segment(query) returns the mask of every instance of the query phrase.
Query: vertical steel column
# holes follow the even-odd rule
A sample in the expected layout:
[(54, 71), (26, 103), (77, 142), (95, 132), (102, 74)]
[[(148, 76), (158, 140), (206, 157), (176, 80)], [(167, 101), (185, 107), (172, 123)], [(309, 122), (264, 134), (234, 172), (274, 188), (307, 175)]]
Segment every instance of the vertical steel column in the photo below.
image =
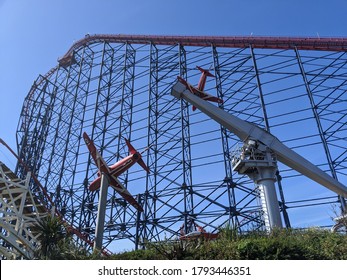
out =
[[(84, 168), (86, 168), (84, 175), (84, 179), (82, 183), (82, 187), (80, 211), (79, 223), (78, 228), (82, 231), (88, 236), (94, 234), (93, 228), (96, 223), (96, 218), (93, 212), (94, 212), (93, 205), (94, 205), (95, 197), (97, 196), (96, 192), (89, 191), (88, 186), (88, 179), (90, 176), (91, 168), (91, 160), (88, 153), (87, 163), (82, 161), (84, 161), (83, 157), (80, 159), (75, 159), (84, 163)], [(81, 136), (84, 130), (86, 129), (85, 124), (89, 117), (87, 111), (87, 105), (90, 98), (90, 88), (92, 72), (94, 65), (94, 53), (89, 47), (85, 47), (79, 52), (75, 53), (75, 56), (78, 56), (84, 63), (83, 78), (80, 82), (80, 94), (85, 97), (84, 103), (80, 104), (82, 112), (81, 121), (80, 119), (81, 125), (79, 132), (79, 147), (84, 146), (85, 148), (85, 144)]]
[[(116, 138), (118, 138), (118, 143), (116, 146), (116, 152), (115, 156), (111, 156), (111, 158), (115, 158), (116, 163), (120, 158), (125, 145), (123, 139), (127, 138), (131, 140), (132, 123), (133, 105), (133, 98), (135, 63), (135, 51), (131, 45), (127, 43), (125, 46), (125, 52), (122, 56), (123, 61), (122, 66), (123, 73), (120, 72), (122, 79), (120, 82), (119, 97), (116, 98), (120, 101), (120, 110), (118, 113), (117, 119), (119, 122), (118, 132), (112, 141), (117, 141)], [(112, 199), (110, 210), (110, 216), (113, 223), (117, 216), (121, 217), (118, 224), (122, 231), (126, 230), (123, 225), (127, 223), (127, 215), (128, 209), (125, 202), (122, 212), (117, 213), (116, 210), (117, 203)], [(128, 181), (128, 170), (122, 176), (122, 183), (127, 189)], [(105, 131), (111, 136), (114, 132), (112, 131), (107, 131), (108, 130), (105, 126)], [(135, 242), (137, 237), (132, 236)], [(114, 196), (118, 195), (114, 190)], [(110, 115), (112, 112), (112, 108), (110, 108)], [(110, 122), (107, 127), (111, 127)], [(108, 98), (111, 98), (110, 94)], [(113, 57), (112, 61), (114, 61)]]
[[(84, 160), (83, 155), (81, 158), (80, 150), (82, 145), (84, 146), (85, 144), (81, 136), (83, 132), (89, 88), (89, 83), (92, 71), (93, 54), (88, 52), (84, 47), (80, 53), (75, 53), (75, 61), (80, 61), (81, 67), (81, 73), (78, 79), (78, 82), (76, 86), (77, 106), (74, 112), (75, 117), (74, 126), (72, 130), (74, 135), (74, 142), (69, 144), (75, 150), (71, 155), (73, 159), (72, 161), (74, 166), (72, 173), (71, 187), (70, 191), (75, 193), (82, 183), (82, 190), (79, 195), (82, 198), (81, 207), (78, 207), (78, 215), (77, 220), (79, 221), (78, 228), (81, 232), (83, 225), (87, 230), (87, 236), (90, 232), (90, 221), (92, 220), (90, 210), (84, 206), (89, 204), (90, 197), (96, 195), (91, 194), (88, 190), (87, 178), (84, 182), (80, 182), (74, 175), (81, 171), (79, 169), (79, 164)], [(74, 204), (76, 204), (76, 194), (74, 197)], [(87, 167), (86, 176), (87, 177), (89, 169)], [(88, 192), (89, 192), (90, 196), (88, 196)]]
[[(56, 91), (57, 89), (54, 83), (53, 83), (45, 77), (40, 76), (38, 80), (34, 84), (31, 90), (31, 101), (26, 103), (28, 107), (24, 107), (26, 120), (32, 124), (32, 131), (28, 131), (27, 135), (21, 140), (26, 142), (22, 143), (22, 148), (20, 151), (20, 157), (26, 159), (26, 163), (31, 169), (34, 174), (38, 176), (40, 171), (46, 167), (42, 155), (44, 152), (45, 147), (47, 143), (41, 143), (42, 141), (36, 141), (39, 140), (46, 139), (49, 128), (49, 124), (52, 114)], [(20, 174), (24, 178), (26, 171), (21, 169)], [(40, 113), (35, 115), (32, 113), (38, 109), (40, 109)], [(31, 109), (30, 119), (28, 115), (29, 112), (29, 102)], [(50, 91), (50, 87), (54, 87), (52, 91)], [(47, 191), (48, 186), (44, 185)], [(31, 188), (36, 188), (35, 186), (31, 186)], [(44, 202), (45, 198), (43, 198)]]
[[(112, 118), (111, 111), (113, 103), (111, 90), (112, 88), (112, 79), (114, 67), (115, 53), (115, 49), (105, 42), (103, 47), (101, 64), (98, 85), (97, 93), (96, 110), (96, 116), (98, 112), (99, 113), (93, 125), (97, 130), (98, 135), (97, 136), (101, 141), (100, 151), (102, 155), (105, 148), (107, 148), (107, 144), (105, 144), (105, 139), (108, 133), (107, 133), (110, 128), (109, 126), (110, 118)], [(117, 137), (112, 138), (116, 139)]]
[[(95, 137), (100, 139), (101, 143), (100, 149), (107, 161), (111, 163), (115, 162), (128, 153), (122, 137), (131, 139), (133, 107), (133, 101), (135, 62), (135, 49), (129, 44), (120, 44), (115, 48), (109, 44), (105, 44), (101, 61), (100, 75), (97, 92), (96, 113), (94, 117)], [(128, 229), (127, 224), (133, 222), (134, 216), (131, 208), (127, 207), (127, 203), (121, 199), (113, 199), (120, 196), (112, 189), (113, 194), (107, 202), (106, 222), (112, 226), (105, 229), (104, 245), (106, 245), (114, 240), (123, 239)], [(128, 171), (120, 176), (120, 180), (127, 189), (128, 183)], [(135, 242), (137, 238), (132, 234), (128, 234), (129, 239)], [(119, 232), (114, 233), (116, 227)], [(117, 237), (110, 238), (112, 235)]]
[(260, 102), (261, 107), (266, 131), (270, 132), (270, 128), (269, 124), (268, 119), (266, 108), (263, 94), (258, 69), (256, 59), (252, 45), (250, 45), (250, 51), (252, 59), (254, 72), (256, 73), (254, 73), (256, 80), (257, 86), (259, 94)]
[[(132, 45), (127, 43), (125, 46), (123, 73), (121, 88), (121, 94), (120, 98), (121, 102), (121, 106), (119, 114), (119, 130), (118, 134), (119, 138), (117, 150), (117, 155), (116, 162), (120, 159), (121, 152), (121, 148), (125, 148), (120, 145), (125, 136), (131, 141), (132, 129), (133, 107), (134, 78), (135, 80), (135, 57), (136, 53)], [(139, 236), (138, 235), (139, 222), (140, 216), (138, 211), (135, 223), (136, 227), (134, 236), (131, 236), (132, 240), (135, 244), (135, 247), (138, 247)], [(126, 227), (121, 226), (124, 224), (127, 224), (129, 217), (127, 217), (128, 210), (133, 211), (124, 206), (121, 224), (120, 226), (121, 230), (126, 231)], [(123, 179), (122, 182), (127, 189), (129, 172), (128, 169), (125, 174), (122, 175)], [(113, 210), (115, 205), (112, 205), (111, 210), (111, 217), (113, 217)]]
[[(319, 133), (320, 139), (321, 139), (326, 156), (328, 162), (329, 168), (333, 178), (338, 179), (337, 176), (334, 166), (332, 158), (327, 141), (327, 139), (325, 138), (325, 134), (326, 135), (321, 122), (317, 104), (315, 102), (313, 94), (310, 87), (310, 84), (307, 77), (301, 58), (300, 54), (297, 48), (295, 48), (295, 51), (298, 63), (300, 70), (309, 99), (311, 106), (312, 111), (314, 116)], [(339, 196), (339, 198), (341, 206), (342, 214), (345, 214), (347, 210), (346, 209), (346, 200), (341, 196)]]
[(107, 192), (109, 184), (109, 180), (107, 175), (103, 173), (101, 175), (101, 184), (99, 200), (98, 205), (98, 209), (96, 226), (95, 233), (94, 250), (101, 251), (103, 246), (103, 239), (105, 220), (106, 209), (107, 199)]
[[(132, 122), (133, 108), (133, 94), (134, 90), (135, 68), (135, 54), (136, 54), (135, 50), (131, 45), (127, 43), (125, 47), (124, 65), (124, 69), (121, 93), (120, 99), (122, 100), (120, 111), (120, 117), (119, 115), (120, 120), (118, 136), (126, 136), (131, 141)], [(118, 156), (120, 153), (120, 145), (118, 145)], [(116, 159), (119, 160), (119, 155)]]
[[(253, 47), (254, 46), (250, 45), (250, 49), (255, 75), (258, 90), (259, 94), (261, 108), (262, 110), (265, 127), (263, 128), (267, 131), (270, 132), (270, 127), (266, 108), (266, 104), (264, 98), (262, 87), (259, 74), (256, 58)], [(277, 170), (276, 175), (279, 192), (281, 200), (281, 208), (285, 224), (288, 229), (290, 226), (290, 222), (288, 214), (286, 210), (286, 205), (282, 186), (281, 182), (281, 178), (279, 172), (279, 170)]]
[[(45, 175), (45, 186), (49, 192), (53, 190), (47, 185), (54, 186), (60, 193), (61, 187), (65, 161), (63, 160), (67, 153), (66, 142), (64, 144), (64, 139), (69, 137), (67, 134), (69, 130), (68, 127), (69, 112), (65, 106), (67, 102), (68, 94), (67, 89), (74, 73), (72, 73), (76, 70), (69, 66), (69, 69), (59, 68), (57, 74), (56, 79), (58, 91), (54, 104), (52, 119), (50, 126), (55, 128), (51, 149), (47, 162), (48, 166), (48, 171)], [(72, 223), (73, 210), (68, 205), (66, 197), (61, 196), (58, 198), (55, 194), (53, 201), (58, 204), (57, 207), (60, 211), (64, 206), (67, 210), (64, 214), (70, 221)], [(67, 76), (60, 83), (58, 80), (59, 71)]]
[[(183, 180), (182, 187), (184, 195), (184, 208), (183, 212), (184, 218), (184, 232), (188, 232), (189, 217), (194, 215), (192, 176), (191, 156), (190, 143), (190, 130), (189, 109), (190, 105), (185, 100), (181, 99), (180, 101), (181, 117), (180, 115), (181, 120), (182, 134), (181, 133), (182, 141), (182, 156)], [(179, 75), (186, 79), (187, 77), (186, 52), (183, 46), (178, 45), (179, 59)]]
[(151, 234), (154, 225), (150, 223), (156, 220), (157, 181), (158, 167), (157, 169), (158, 153), (158, 116), (159, 112), (158, 105), (158, 50), (154, 44), (150, 44), (149, 53), (149, 80), (148, 112), (148, 123), (147, 146), (150, 146), (150, 153), (148, 150), (147, 165), (152, 172), (146, 176), (146, 190), (144, 194), (144, 222), (142, 232), (142, 240), (151, 240), (150, 234)]
[[(99, 77), (96, 90), (95, 88), (91, 89), (96, 92), (95, 100), (91, 100), (93, 96), (89, 96), (90, 103), (94, 105), (94, 112), (92, 120), (91, 134), (91, 138), (95, 141), (97, 140), (102, 143), (99, 145), (101, 155), (103, 155), (105, 140), (106, 131), (105, 129), (108, 120), (109, 114), (108, 110), (110, 101), (110, 83), (112, 76), (114, 50), (108, 43), (104, 42), (102, 46), (100, 69), (99, 70)], [(89, 190), (88, 192), (93, 200), (88, 199), (87, 211), (89, 211), (92, 218), (89, 222), (91, 230), (91, 234), (96, 234), (97, 226), (97, 217), (95, 211), (95, 204), (97, 204), (96, 198), (102, 199), (101, 197), (103, 194), (99, 191), (92, 194)], [(89, 154), (89, 158), (88, 163), (88, 167), (95, 173), (96, 169), (95, 165), (91, 165), (91, 159)], [(94, 55), (93, 67), (97, 67), (94, 65), (99, 65), (98, 57)], [(105, 213), (109, 205), (105, 202)], [(103, 216), (103, 228), (105, 223), (105, 214)], [(105, 191), (107, 197), (108, 188)], [(93, 232), (94, 226), (95, 228), (95, 232)], [(91, 80), (88, 81), (91, 85)], [(100, 242), (105, 242), (105, 239)]]
[[(76, 134), (76, 130), (79, 131), (76, 126), (76, 118), (78, 115), (78, 108), (79, 102), (86, 103), (87, 95), (80, 96), (79, 88), (83, 69), (83, 52), (82, 54), (82, 58), (77, 65), (71, 66), (69, 70), (71, 77), (73, 72), (74, 77), (69, 81), (71, 82), (66, 81), (64, 92), (67, 92), (66, 99), (69, 103), (67, 106), (70, 111), (66, 110), (62, 121), (68, 126), (63, 128), (67, 134), (64, 140), (63, 146), (62, 165), (60, 171), (58, 184), (57, 188), (61, 191), (63, 190), (66, 196), (65, 202), (57, 203), (58, 198), (56, 195), (56, 206), (60, 209), (65, 209), (70, 208), (71, 216), (69, 219), (71, 224), (74, 223), (78, 208), (73, 205), (75, 205), (73, 196), (74, 192), (74, 177), (68, 177), (74, 174), (73, 170), (76, 170), (76, 165), (70, 163), (75, 163), (75, 161), (78, 156), (80, 138), (80, 134)], [(81, 121), (79, 124), (81, 129), (82, 124)], [(68, 207), (69, 203), (71, 207)]]
[[(232, 160), (230, 149), (229, 141), (231, 141), (230, 132), (224, 127), (220, 125), (221, 133), (221, 137), (223, 148), (224, 163), (226, 178), (225, 176), (224, 182), (226, 185), (228, 194), (229, 212), (229, 223), (232, 228), (238, 228), (239, 224), (238, 217), (236, 209), (236, 204), (235, 189), (236, 185), (233, 181), (232, 168), (231, 164)], [(216, 88), (218, 98), (224, 100), (224, 93), (222, 87), (222, 79), (220, 70), (219, 57), (217, 49), (215, 46), (212, 46), (212, 51), (215, 74)], [(219, 107), (224, 110), (224, 104), (219, 104)]]
[[(122, 135), (137, 141), (147, 133), (147, 144), (151, 146), (144, 157), (151, 171), (146, 178), (146, 190), (137, 199), (144, 202), (144, 213), (136, 213), (133, 209), (125, 207), (122, 199), (114, 199), (110, 188), (106, 208), (106, 224), (103, 246), (113, 245), (118, 248), (118, 240), (128, 238), (139, 249), (145, 239), (152, 241), (176, 237), (183, 222), (187, 231), (193, 219), (200, 225), (216, 230), (227, 221), (240, 231), (262, 227), (263, 223), (256, 199), (260, 196), (249, 179), (232, 171), (230, 150), (238, 143), (233, 134), (224, 130), (200, 131), (203, 124), (194, 121), (200, 118), (199, 111), (192, 115), (186, 103), (170, 99), (168, 92), (178, 73), (186, 79), (188, 70), (198, 65), (210, 65), (213, 58), (217, 95), (226, 102), (220, 106), (225, 110), (249, 121), (264, 125), (267, 130), (284, 131), (298, 121), (320, 126), (319, 134), (328, 153), (322, 164), (329, 164), (332, 173), (342, 180), (347, 175), (343, 167), (346, 160), (344, 132), (347, 112), (344, 108), (346, 88), (344, 76), (347, 64), (344, 51), (313, 51), (314, 45), (305, 54), (286, 50), (281, 48), (292, 48), (296, 40), (284, 40), (260, 41), (265, 49), (257, 51), (259, 44), (252, 49), (253, 39), (241, 45), (212, 45), (221, 42), (212, 38), (208, 42), (202, 38), (195, 38), (192, 46), (192, 37), (164, 39), (145, 36), (135, 43), (129, 36), (125, 41), (111, 35), (83, 41), (73, 47), (64, 61), (45, 75), (38, 78), (25, 100), (17, 133), (21, 157), (31, 166), (47, 190), (55, 196), (60, 212), (66, 211), (65, 218), (93, 239), (96, 223), (97, 203), (99, 192), (91, 192), (87, 187), (97, 170), (91, 162), (81, 135), (84, 130), (90, 134), (108, 163), (113, 163), (127, 152), (125, 145), (118, 137)], [(309, 132), (289, 135), (286, 140), (301, 148), (312, 143), (317, 137)], [(285, 201), (278, 173), (280, 205), (286, 226), (290, 225), (286, 212), (286, 204), (292, 208), (303, 207), (296, 201)], [(123, 175), (119, 178), (128, 187), (143, 180), (144, 174), (131, 171)], [(295, 102), (306, 98), (296, 91), (305, 85), (311, 103), (296, 111)], [(336, 203), (336, 197), (314, 199), (308, 196), (306, 205)], [(212, 143), (221, 143), (222, 147), (211, 150), (207, 157), (200, 153), (199, 148)], [(218, 173), (200, 175), (198, 171), (208, 169), (209, 165), (218, 166)], [(279, 104), (289, 105), (283, 113), (278, 107)], [(284, 43), (280, 49), (268, 49), (277, 47), (276, 42)], [(282, 174), (284, 184), (290, 171)], [(296, 65), (302, 59), (300, 72)], [(278, 94), (285, 91), (289, 96)], [(313, 109), (311, 115), (307, 109)]]
[[(275, 177), (277, 166), (268, 166), (264, 167), (262, 166), (260, 167), (256, 167), (257, 171), (253, 173), (247, 174), (259, 187), (260, 195), (264, 218), (266, 230), (270, 232), (275, 228), (282, 228), (282, 224), (276, 191), (275, 188)], [(267, 152), (267, 158), (271, 158), (270, 152)]]
[[(86, 219), (89, 216), (89, 220), (86, 220), (88, 226), (86, 228), (87, 232), (89, 231), (90, 234), (95, 235), (96, 226), (97, 222), (97, 217), (95, 213), (95, 209), (97, 209), (95, 205), (97, 202), (97, 197), (100, 197), (100, 194), (96, 192), (90, 192), (87, 188), (89, 184), (88, 180), (90, 175), (88, 177), (89, 170), (93, 173), (95, 173), (95, 166), (91, 163), (93, 162), (89, 154), (88, 156), (88, 162), (87, 166), (86, 177), (84, 181), (85, 192), (84, 203), (85, 206), (84, 213), (89, 215), (86, 215)], [(101, 92), (100, 91), (100, 82), (102, 75), (102, 69), (104, 61), (101, 65), (99, 72), (100, 79), (98, 83), (98, 88), (95, 90), (92, 86), (92, 81), (90, 78), (88, 81), (89, 86), (93, 92), (96, 91), (96, 95), (95, 100), (89, 101), (94, 97), (90, 92), (88, 95), (88, 103), (94, 104), (94, 111), (93, 115), (92, 122), (91, 132), (91, 138), (95, 141), (95, 136), (97, 132), (96, 126), (97, 120), (97, 113), (99, 106)], [(93, 52), (93, 56), (91, 62), (91, 68), (95, 71), (96, 66), (98, 62), (98, 57)], [(105, 56), (105, 52), (106, 44), (104, 42), (102, 50), (102, 60)]]

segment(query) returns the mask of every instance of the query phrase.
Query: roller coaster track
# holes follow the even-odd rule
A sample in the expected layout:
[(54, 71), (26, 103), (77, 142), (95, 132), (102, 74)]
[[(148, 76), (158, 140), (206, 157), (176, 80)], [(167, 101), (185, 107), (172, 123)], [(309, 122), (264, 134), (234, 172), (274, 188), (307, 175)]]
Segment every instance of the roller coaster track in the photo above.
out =
[[(55, 73), (59, 66), (64, 67), (74, 63), (74, 52), (84, 46), (100, 42), (119, 43), (143, 44), (145, 43), (157, 45), (176, 45), (209, 47), (210, 46), (230, 48), (247, 48), (251, 46), (252, 48), (275, 49), (319, 50), (324, 51), (347, 51), (347, 38), (324, 38), (302, 37), (281, 37), (225, 36), (185, 36), (133, 35), (111, 34), (99, 34), (91, 35), (87, 34), (85, 37), (75, 42), (70, 48), (62, 57), (58, 58), (59, 65), (53, 68), (44, 75), (39, 77), (28, 96), (30, 97), (33, 93), (35, 88)], [(23, 110), (25, 111), (28, 105), (24, 103)]]
[[(64, 70), (66, 72), (70, 71), (69, 66), (74, 64), (78, 59), (77, 54), (75, 61), (75, 56), (81, 49), (91, 47), (94, 45), (106, 43), (135, 44), (144, 44), (161, 46), (185, 46), (215, 48), (255, 48), (262, 49), (285, 50), (290, 49), (295, 51), (300, 50), (314, 51), (347, 52), (347, 38), (311, 38), (289, 37), (255, 37), (251, 36), (237, 37), (193, 36), (158, 36), (136, 35), (114, 35), (102, 34), (100, 35), (87, 35), (83, 38), (75, 42), (71, 47), (62, 57), (58, 59), (58, 65), (53, 68), (44, 75), (40, 76), (35, 82), (27, 97), (22, 111), (23, 121), (22, 123), (23, 129), (28, 129), (30, 118), (30, 108), (35, 100), (33, 95), (38, 93), (39, 84), (43, 88), (47, 85), (57, 86), (52, 82), (54, 75), (59, 75), (59, 69)], [(25, 138), (25, 142), (21, 145), (25, 147), (25, 143), (33, 143)], [(30, 134), (28, 137), (35, 138), (34, 134)]]
[[(34, 85), (28, 95), (28, 101), (33, 94), (35, 88), (55, 73), (59, 66), (64, 67), (68, 66), (74, 63), (74, 52), (85, 46), (101, 42), (118, 43), (144, 44), (145, 43), (157, 45), (176, 45), (208, 47), (210, 46), (230, 48), (247, 48), (251, 46), (252, 48), (273, 49), (319, 50), (324, 51), (347, 51), (347, 38), (325, 38), (303, 37), (281, 37), (237, 36), (193, 36), (139, 35), (105, 34), (99, 34), (91, 35), (87, 34), (85, 37), (75, 42), (70, 48), (62, 57), (58, 58), (58, 66), (54, 67), (43, 76), (41, 76), (36, 80)], [(24, 104), (23, 108), (24, 112), (28, 109), (28, 104)]]
[[(24, 258), (29, 259), (33, 258), (35, 250), (40, 246), (38, 237), (42, 234), (36, 230), (36, 226), (40, 220), (50, 214), (59, 218), (68, 231), (76, 236), (79, 241), (88, 246), (93, 247), (93, 241), (92, 241), (66, 222), (59, 211), (56, 208), (53, 202), (47, 192), (40, 183), (27, 166), (1, 138), (0, 144), (4, 145), (17, 159), (19, 164), (23, 165), (27, 172), (26, 178), (22, 179), (18, 178), (4, 163), (0, 162), (0, 239), (4, 240), (0, 244), (0, 254), (3, 258), (12, 259)], [(32, 179), (38, 187), (36, 191), (30, 190), (29, 184)], [(112, 253), (105, 248), (100, 251), (103, 255), (108, 256)]]
[(256, 37), (250, 36), (244, 37), (236, 36), (232, 37), (214, 36), (162, 36), (140, 35), (120, 35), (98, 34), (96, 35), (87, 35), (82, 39), (75, 42), (70, 48), (64, 56), (58, 59), (59, 65), (62, 66), (69, 64), (73, 56), (74, 51), (77, 50), (83, 46), (99, 42), (120, 43), (125, 42), (135, 44), (151, 43), (157, 45), (173, 45), (178, 44), (186, 46), (210, 46), (232, 48), (246, 48), (252, 46), (253, 48), (274, 49), (287, 49), (310, 50), (335, 51), (347, 51), (347, 38), (326, 38), (282, 37)]
[(38, 196), (34, 195), (29, 188), (30, 174), (29, 172), (24, 180), (20, 179), (4, 164), (0, 161), (0, 214), (0, 228), (1, 226), (0, 238), (5, 242), (1, 242), (0, 249), (0, 253), (7, 259), (17, 259), (23, 256), (28, 259), (32, 258), (34, 255), (40, 233), (34, 229), (38, 222), (49, 213), (40, 200)]

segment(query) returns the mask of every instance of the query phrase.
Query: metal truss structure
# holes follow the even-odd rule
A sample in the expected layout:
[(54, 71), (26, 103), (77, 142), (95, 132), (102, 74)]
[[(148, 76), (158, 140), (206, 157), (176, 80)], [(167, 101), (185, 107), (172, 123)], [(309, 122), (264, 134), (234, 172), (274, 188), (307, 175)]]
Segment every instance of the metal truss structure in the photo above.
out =
[[(128, 154), (123, 136), (129, 139), (138, 150), (149, 148), (143, 156), (151, 172), (147, 174), (137, 167), (133, 167), (119, 178), (144, 208), (144, 213), (138, 213), (109, 188), (103, 245), (113, 251), (143, 247), (146, 242), (178, 238), (182, 224), (187, 234), (194, 221), (210, 232), (218, 232), (221, 227), (229, 226), (244, 231), (263, 228), (264, 224), (259, 199), (259, 192), (249, 178), (233, 172), (231, 164), (233, 154), (239, 147), (239, 141), (232, 133), (221, 127), (197, 110), (193, 112), (185, 101), (178, 101), (170, 95), (171, 88), (176, 81), (177, 76), (181, 76), (193, 84), (197, 83), (199, 75), (196, 66), (209, 69), (216, 76), (207, 81), (205, 91), (225, 100), (220, 106), (228, 112), (268, 130), (286, 144), (341, 182), (347, 185), (347, 39), (235, 37), (131, 36), (121, 35), (88, 35), (73, 46), (46, 75), (39, 76), (25, 99), (17, 131), (18, 154), (34, 173), (52, 198), (64, 219), (90, 238), (94, 238), (97, 211), (98, 193), (89, 191), (87, 186), (96, 176), (97, 168), (93, 164), (82, 138), (83, 131), (89, 134), (108, 163), (112, 164)], [(332, 226), (333, 208), (345, 210), (345, 200), (283, 165), (279, 165), (277, 177), (281, 211), (284, 224), (288, 227)], [(23, 177), (26, 171), (18, 167), (18, 176)], [(33, 182), (31, 188), (37, 187)]]
[(30, 259), (34, 257), (34, 253), (39, 245), (38, 238), (41, 233), (34, 230), (39, 220), (47, 216), (47, 210), (38, 197), (30, 191), (30, 180), (31, 176), (29, 172), (24, 180), (19, 179), (6, 165), (0, 162), (0, 229), (1, 227), (0, 237), (2, 241), (0, 247), (1, 258), (10, 259), (14, 259), (25, 258)]

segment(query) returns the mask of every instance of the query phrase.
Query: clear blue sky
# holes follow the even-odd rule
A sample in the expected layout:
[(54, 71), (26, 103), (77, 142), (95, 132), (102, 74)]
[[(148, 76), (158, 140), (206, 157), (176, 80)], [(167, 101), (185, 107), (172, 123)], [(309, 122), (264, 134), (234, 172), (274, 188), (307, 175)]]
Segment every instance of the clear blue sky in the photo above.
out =
[[(347, 36), (346, 0), (293, 0), (289, 1), (281, 0), (223, 0), (213, 1), (201, 0), (197, 1), (181, 0), (170, 1), (160, 0), (134, 0), (130, 1), (112, 0), (61, 0), (57, 1), (37, 0), (0, 0), (0, 97), (1, 102), (0, 119), (0, 136), (15, 149), (15, 134), (23, 101), (33, 82), (40, 74), (44, 74), (57, 64), (57, 58), (63, 55), (75, 40), (82, 38), (87, 33), (94, 34), (98, 33), (172, 35), (236, 35), (297, 36), (325, 36), (329, 37), (338, 36)], [(4, 148), (0, 146), (0, 160), (12, 167), (15, 162), (13, 158), (7, 154)]]
[[(55, 1), (39, 0), (0, 0), (0, 138), (4, 139), (12, 148), (16, 148), (15, 136), (20, 113), (24, 99), (38, 75), (47, 73), (52, 67), (56, 66), (58, 57), (62, 56), (76, 40), (83, 38), (85, 34), (137, 34), (160, 35), (210, 35), (235, 36), (239, 35), (272, 36), (347, 37), (347, 0), (218, 0), (214, 1), (200, 0), (135, 0), (131, 1), (111, 0), (59, 0)], [(14, 169), (16, 160), (0, 144), (0, 160), (6, 163), (10, 168)]]

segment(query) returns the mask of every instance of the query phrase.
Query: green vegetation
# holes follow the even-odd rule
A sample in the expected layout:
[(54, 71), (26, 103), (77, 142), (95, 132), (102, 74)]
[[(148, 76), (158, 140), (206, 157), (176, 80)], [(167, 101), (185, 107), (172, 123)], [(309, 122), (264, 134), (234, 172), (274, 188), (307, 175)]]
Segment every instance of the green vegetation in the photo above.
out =
[(172, 244), (166, 243), (159, 245), (153, 245), (149, 246), (148, 250), (128, 252), (112, 256), (111, 259), (167, 259), (200, 260), (217, 259), (252, 260), (283, 260), (287, 259), (298, 260), (347, 260), (347, 236), (320, 229), (300, 230), (277, 230), (270, 234), (259, 232), (254, 232), (243, 235), (237, 235), (232, 231), (225, 229), (218, 240), (212, 241), (197, 240), (180, 242)]
[(48, 216), (39, 221), (32, 229), (33, 231), (41, 233), (38, 238), (39, 244), (40, 244), (35, 253), (34, 259), (48, 260), (81, 259), (87, 258), (87, 251), (83, 249), (79, 249), (74, 243), (73, 236), (69, 233), (64, 225), (59, 218), (54, 216), (48, 215)]
[[(172, 259), (185, 260), (227, 259), (242, 260), (282, 260), (286, 259), (305, 260), (347, 260), (347, 235), (332, 233), (326, 230), (316, 229), (302, 230), (286, 229), (276, 230), (269, 234), (257, 231), (242, 235), (238, 234), (236, 230), (226, 228), (221, 231), (220, 237), (217, 240), (211, 241), (200, 239), (188, 241), (166, 241), (159, 243), (150, 243), (146, 245), (147, 250), (140, 250), (120, 253), (112, 255), (109, 259), (116, 260), (168, 260)], [(42, 232), (40, 240), (41, 244), (36, 257), (40, 259), (106, 259), (98, 254), (88, 254), (85, 250), (77, 248), (73, 243), (72, 237), (67, 233), (62, 224), (55, 218), (49, 218), (40, 223), (38, 227)]]

